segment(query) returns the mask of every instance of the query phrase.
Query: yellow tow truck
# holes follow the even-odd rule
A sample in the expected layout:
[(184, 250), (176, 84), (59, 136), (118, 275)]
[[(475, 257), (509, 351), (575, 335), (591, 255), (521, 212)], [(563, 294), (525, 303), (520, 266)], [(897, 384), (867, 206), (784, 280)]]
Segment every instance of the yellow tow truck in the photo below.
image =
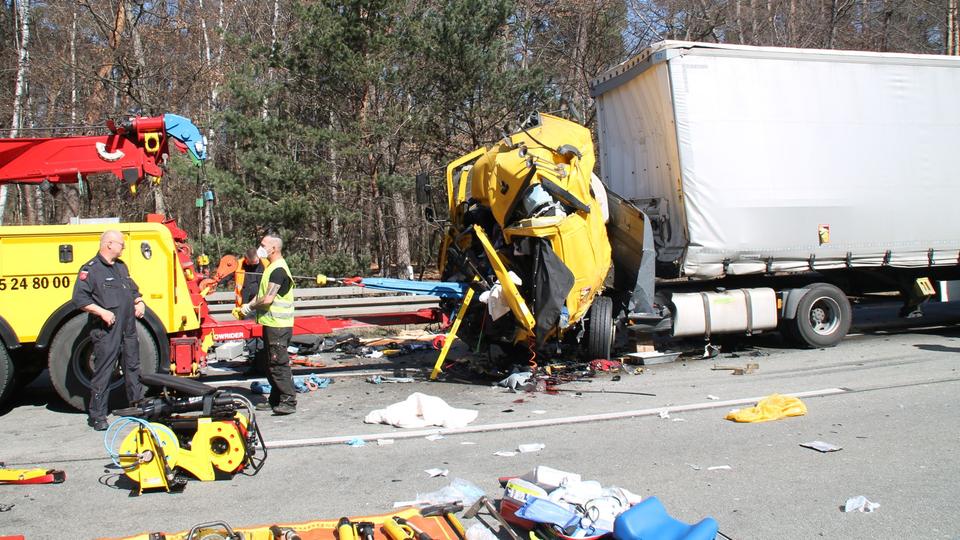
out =
[[(98, 253), (100, 235), (107, 229), (120, 229), (128, 247), (123, 257), (141, 290), (148, 309), (145, 318), (137, 323), (143, 372), (156, 372), (162, 359), (170, 359), (175, 372), (196, 372), (201, 364), (200, 310), (194, 296), (200, 278), (194, 272), (185, 233), (172, 222), (155, 215), (142, 223), (116, 223), (81, 225), (0, 226), (0, 404), (48, 367), (53, 385), (62, 398), (75, 407), (82, 408), (89, 391), (89, 375), (92, 369), (92, 346), (84, 328), (87, 317), (71, 304), (72, 288), (81, 265)], [(56, 184), (83, 182), (86, 174), (113, 173), (133, 191), (143, 179), (160, 180), (170, 141), (198, 162), (206, 158), (205, 143), (197, 127), (186, 118), (169, 114), (150, 118), (136, 117), (124, 126), (108, 122), (109, 134), (100, 136), (0, 139), (0, 183), (33, 183), (44, 189), (56, 189)]]

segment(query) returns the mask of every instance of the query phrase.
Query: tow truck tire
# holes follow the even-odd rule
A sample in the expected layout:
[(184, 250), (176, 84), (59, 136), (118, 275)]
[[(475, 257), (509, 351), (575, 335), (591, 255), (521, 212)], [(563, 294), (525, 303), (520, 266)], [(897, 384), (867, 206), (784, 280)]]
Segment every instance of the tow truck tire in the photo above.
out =
[(615, 336), (615, 327), (613, 319), (613, 299), (605, 296), (596, 296), (589, 310), (587, 325), (585, 356), (586, 360), (609, 359)]
[(822, 348), (835, 346), (848, 334), (852, 320), (852, 308), (846, 295), (836, 286), (824, 283), (816, 283), (806, 287), (807, 291), (798, 304), (795, 319), (785, 321), (789, 337), (799, 345), (806, 348)]
[[(93, 346), (86, 328), (87, 314), (78, 314), (61, 326), (51, 342), (48, 363), (50, 378), (57, 392), (65, 402), (79, 410), (85, 410), (90, 393), (90, 379), (93, 363)], [(143, 322), (138, 320), (137, 327), (140, 353), (141, 373), (155, 373), (158, 369), (159, 360), (158, 347), (150, 330)], [(128, 403), (119, 366), (112, 377), (108, 389), (110, 396), (108, 401), (110, 410), (124, 407)]]
[(0, 341), (0, 407), (11, 397), (14, 390), (14, 366), (11, 357), (4, 344)]

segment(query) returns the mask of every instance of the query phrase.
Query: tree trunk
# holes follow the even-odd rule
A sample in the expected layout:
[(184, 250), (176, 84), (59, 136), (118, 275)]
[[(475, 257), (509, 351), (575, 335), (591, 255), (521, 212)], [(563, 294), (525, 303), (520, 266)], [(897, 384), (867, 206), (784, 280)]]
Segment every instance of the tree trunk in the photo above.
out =
[[(19, 21), (17, 41), (18, 57), (11, 125), (9, 137), (18, 137), (24, 114), (23, 107), (23, 101), (27, 91), (27, 87), (29, 64), (30, 13), (30, 0), (15, 0), (16, 17)], [(4, 217), (8, 196), (8, 185), (0, 186), (0, 225), (4, 224)]]
[(945, 43), (946, 47), (945, 54), (952, 55), (960, 55), (960, 22), (958, 22), (958, 0), (948, 0), (947, 13), (947, 38)]
[[(273, 54), (277, 45), (278, 40), (277, 29), (279, 24), (280, 12), (280, 7), (279, 0), (274, 0), (272, 24), (271, 25), (271, 41), (270, 48), (271, 54)], [(261, 118), (265, 120), (268, 118), (268, 99), (265, 91), (261, 109)], [(267, 74), (267, 85), (273, 80), (275, 69), (269, 66)]]
[(745, 44), (744, 35), (744, 29), (742, 15), (742, 0), (735, 0), (735, 21), (737, 33), (737, 40), (738, 44)]
[(414, 277), (411, 261), (409, 231), (405, 203), (402, 195), (398, 192), (393, 194), (393, 202), (397, 225), (396, 230), (396, 245), (398, 272), (402, 278), (412, 280)]

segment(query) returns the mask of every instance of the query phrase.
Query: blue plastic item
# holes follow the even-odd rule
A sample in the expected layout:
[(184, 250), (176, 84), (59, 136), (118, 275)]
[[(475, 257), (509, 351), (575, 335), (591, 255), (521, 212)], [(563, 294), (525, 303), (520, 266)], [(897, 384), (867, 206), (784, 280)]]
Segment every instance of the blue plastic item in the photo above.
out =
[(618, 540), (711, 540), (715, 539), (718, 531), (718, 523), (712, 517), (707, 517), (693, 526), (675, 519), (669, 515), (660, 501), (655, 497), (649, 497), (621, 514), (615, 519), (613, 536)]
[(364, 287), (380, 290), (411, 293), (417, 295), (430, 295), (445, 298), (463, 298), (468, 287), (468, 283), (429, 281), (404, 280), (391, 278), (380, 278), (364, 277), (362, 281)]
[(250, 387), (251, 391), (257, 394), (266, 395), (270, 394), (272, 390), (272, 386), (268, 383), (263, 381), (256, 381), (256, 380), (252, 382)]
[(579, 515), (565, 507), (547, 499), (535, 497), (528, 497), (527, 502), (515, 512), (515, 516), (531, 521), (539, 523), (553, 524), (559, 526), (566, 533), (572, 533), (578, 526), (581, 519)]

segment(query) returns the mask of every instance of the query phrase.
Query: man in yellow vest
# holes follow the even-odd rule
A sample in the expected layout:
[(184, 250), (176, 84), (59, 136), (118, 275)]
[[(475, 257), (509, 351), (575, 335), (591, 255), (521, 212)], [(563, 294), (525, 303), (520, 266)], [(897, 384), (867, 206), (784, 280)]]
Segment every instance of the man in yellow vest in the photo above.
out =
[(262, 325), (265, 344), (268, 356), (267, 376), (271, 389), (268, 401), (257, 405), (256, 410), (271, 410), (278, 415), (293, 414), (296, 410), (296, 396), (287, 348), (292, 335), (294, 323), (294, 286), (291, 273), (281, 253), (282, 241), (279, 237), (269, 234), (262, 239), (256, 253), (262, 261), (268, 262), (261, 278), (258, 293), (255, 299), (241, 306), (241, 312), (244, 316), (255, 312), (257, 323)]

